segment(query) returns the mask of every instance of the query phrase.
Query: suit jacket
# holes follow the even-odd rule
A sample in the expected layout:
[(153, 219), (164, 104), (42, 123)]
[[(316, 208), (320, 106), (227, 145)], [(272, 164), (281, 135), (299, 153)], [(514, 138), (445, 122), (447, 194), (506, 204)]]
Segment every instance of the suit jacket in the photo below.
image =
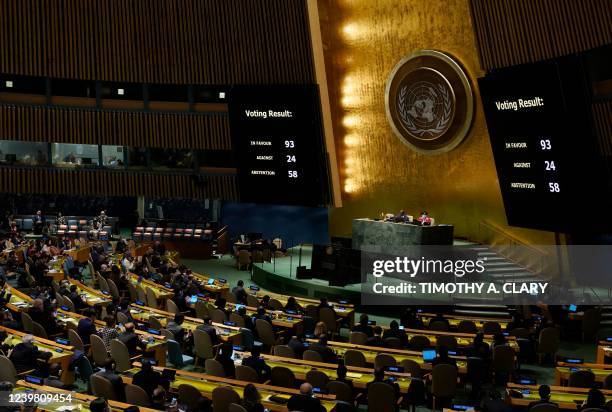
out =
[(336, 363), (337, 361), (337, 357), (333, 350), (327, 346), (321, 345), (317, 343), (310, 346), (309, 349), (317, 352), (322, 356), (323, 362), (328, 363)]
[(317, 412), (325, 411), (319, 399), (307, 395), (299, 394), (291, 396), (287, 404), (288, 411)]
[(216, 334), (216, 330), (212, 325), (202, 324), (204, 325), (199, 325), (195, 328), (202, 331), (203, 331), (209, 334), (212, 344), (215, 345), (218, 341), (218, 339)]
[(372, 337), (374, 334), (373, 332), (373, 328), (371, 326), (367, 325), (364, 326), (360, 324), (356, 324), (351, 330), (351, 331), (356, 332), (360, 332), (365, 333), (368, 337)]
[(121, 377), (115, 373), (111, 371), (107, 371), (103, 369), (95, 374), (101, 376), (109, 380), (112, 385), (116, 395), (119, 401), (124, 401), (125, 397), (124, 388), (124, 383)]
[(264, 358), (256, 358), (252, 356), (243, 359), (242, 365), (250, 367), (254, 369), (257, 373), (259, 377), (260, 381), (268, 380), (271, 374), (271, 370), (270, 366), (266, 364)]
[(10, 354), (9, 358), (13, 363), (18, 373), (37, 368), (37, 361), (38, 357), (42, 354), (34, 344), (28, 343), (18, 343), (13, 349)]
[(161, 383), (162, 378), (160, 373), (153, 370), (145, 372), (141, 370), (135, 374), (134, 374), (132, 383), (140, 387), (151, 397), (154, 391)]
[(89, 318), (83, 318), (78, 322), (77, 331), (78, 335), (80, 336), (84, 344), (90, 344), (90, 336), (97, 333), (96, 327), (94, 322)]
[(137, 350), (140, 346), (141, 348), (146, 346), (146, 344), (143, 344), (135, 333), (123, 333), (118, 338), (121, 342), (125, 344), (128, 350), (131, 357), (135, 356), (137, 354)]

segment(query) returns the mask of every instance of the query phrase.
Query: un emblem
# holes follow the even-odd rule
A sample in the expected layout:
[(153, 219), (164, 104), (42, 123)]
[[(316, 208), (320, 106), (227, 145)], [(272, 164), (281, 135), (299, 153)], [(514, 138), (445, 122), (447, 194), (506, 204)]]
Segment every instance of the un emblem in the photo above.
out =
[(393, 70), (387, 84), (385, 99), (387, 115), (393, 130), (398, 137), (412, 149), (422, 153), (432, 154), (450, 151), (458, 145), (466, 135), (471, 124), (473, 111), (473, 100), (471, 87), (468, 79), (463, 70), (454, 59), (443, 53), (431, 50), (424, 50), (416, 53), (400, 61)]

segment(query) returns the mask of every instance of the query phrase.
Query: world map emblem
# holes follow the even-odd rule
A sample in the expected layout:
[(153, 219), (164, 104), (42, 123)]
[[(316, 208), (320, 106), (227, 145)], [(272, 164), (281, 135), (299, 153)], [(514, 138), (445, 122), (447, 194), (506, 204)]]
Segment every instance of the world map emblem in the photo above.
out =
[(386, 105), (387, 115), (393, 130), (404, 143), (414, 150), (422, 153), (433, 154), (451, 150), (457, 146), (467, 134), (471, 123), (473, 110), (473, 101), (470, 83), (462, 68), (450, 56), (437, 51), (425, 50), (416, 53), (400, 61), (393, 71), (387, 84), (386, 96)]

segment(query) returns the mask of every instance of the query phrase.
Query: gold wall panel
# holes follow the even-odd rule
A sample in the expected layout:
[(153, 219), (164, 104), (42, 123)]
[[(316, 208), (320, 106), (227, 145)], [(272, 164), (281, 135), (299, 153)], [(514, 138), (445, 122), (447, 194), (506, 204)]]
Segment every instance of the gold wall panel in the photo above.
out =
[[(488, 221), (518, 239), (530, 243), (555, 243), (551, 233), (507, 227), (498, 181), (478, 91), (476, 79), (484, 74), (479, 65), (479, 56), (471, 20), (469, 0), (319, 0), (326, 63), (344, 206), (330, 211), (330, 234), (350, 236), (352, 218), (375, 217), (382, 212), (396, 212), (402, 208), (415, 215), (425, 208), (439, 222), (455, 224), (455, 235), (481, 241), (483, 235), (479, 229), (481, 221)], [(404, 146), (393, 133), (385, 115), (384, 92), (388, 75), (399, 60), (419, 49), (436, 49), (450, 54), (463, 66), (471, 80), (475, 95), (475, 109), (473, 125), (464, 142), (451, 152), (434, 156), (421, 155)]]

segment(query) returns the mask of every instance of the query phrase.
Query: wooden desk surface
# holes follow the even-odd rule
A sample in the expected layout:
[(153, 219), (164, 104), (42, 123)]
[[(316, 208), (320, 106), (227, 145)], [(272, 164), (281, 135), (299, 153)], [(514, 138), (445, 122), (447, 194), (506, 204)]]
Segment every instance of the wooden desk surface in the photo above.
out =
[[(551, 386), (551, 401), (558, 404), (560, 409), (576, 410), (578, 405), (575, 401), (583, 402), (587, 399), (588, 393), (590, 389), (584, 388), (579, 388), (555, 386)], [(510, 395), (510, 390), (523, 391), (528, 391), (528, 393), (523, 393), (521, 398), (508, 396), (509, 403), (513, 406), (526, 406), (531, 402), (539, 399), (538, 390), (539, 386), (535, 385), (521, 385), (513, 383), (507, 383), (507, 390)], [(607, 401), (612, 400), (612, 390), (601, 390), (605, 396)]]

